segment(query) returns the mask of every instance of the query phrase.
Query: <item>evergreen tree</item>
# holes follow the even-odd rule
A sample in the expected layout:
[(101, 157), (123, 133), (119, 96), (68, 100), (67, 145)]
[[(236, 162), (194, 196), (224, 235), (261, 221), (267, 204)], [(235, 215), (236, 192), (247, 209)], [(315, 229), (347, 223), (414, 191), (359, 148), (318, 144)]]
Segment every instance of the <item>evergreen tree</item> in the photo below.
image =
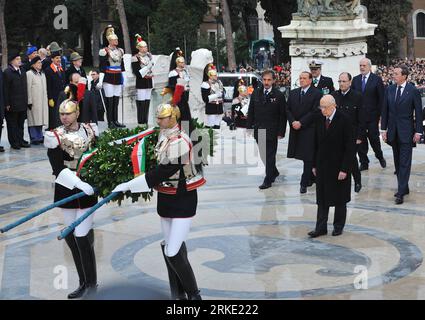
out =
[(396, 57), (399, 51), (400, 42), (407, 34), (406, 23), (404, 17), (406, 17), (412, 9), (412, 4), (410, 0), (365, 0), (361, 3), (368, 8), (368, 14), (369, 22), (372, 23), (378, 24), (378, 26), (375, 30), (375, 35), (368, 38), (368, 55), (372, 60), (375, 63), (385, 64), (390, 59)]
[(176, 47), (180, 47), (184, 51), (188, 58), (190, 58), (190, 52), (197, 49), (199, 27), (203, 20), (204, 15), (206, 14), (208, 9), (206, 0), (160, 0), (158, 7), (153, 16), (152, 33), (152, 45), (156, 54), (170, 54)]

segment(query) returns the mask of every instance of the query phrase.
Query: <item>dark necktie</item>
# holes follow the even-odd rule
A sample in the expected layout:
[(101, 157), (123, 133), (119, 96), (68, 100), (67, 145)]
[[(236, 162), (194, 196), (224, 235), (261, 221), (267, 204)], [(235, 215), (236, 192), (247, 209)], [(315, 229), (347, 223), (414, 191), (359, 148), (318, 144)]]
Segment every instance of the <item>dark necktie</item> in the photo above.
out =
[(269, 93), (270, 93), (269, 90), (265, 90), (265, 97), (268, 97)]
[(401, 96), (401, 92), (402, 86), (398, 86), (396, 96), (396, 104), (398, 103)]
[(325, 122), (326, 126), (326, 129), (328, 129), (330, 125), (331, 121), (329, 118), (326, 118), (326, 124)]
[(364, 93), (366, 85), (366, 76), (363, 76), (362, 81), (362, 92)]
[(303, 101), (303, 99), (305, 95), (305, 91), (303, 90), (301, 90), (300, 99), (301, 104)]

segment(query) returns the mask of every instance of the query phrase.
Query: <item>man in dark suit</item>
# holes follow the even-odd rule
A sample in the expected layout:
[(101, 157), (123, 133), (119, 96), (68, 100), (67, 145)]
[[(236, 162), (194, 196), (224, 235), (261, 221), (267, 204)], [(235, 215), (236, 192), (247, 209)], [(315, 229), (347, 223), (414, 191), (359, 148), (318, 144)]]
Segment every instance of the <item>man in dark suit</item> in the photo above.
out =
[(287, 116), (290, 126), (290, 130), (287, 157), (302, 160), (304, 164), (303, 172), (300, 183), (300, 193), (307, 193), (307, 187), (313, 185), (312, 175), (312, 171), (314, 147), (314, 132), (315, 122), (320, 113), (319, 106), (321, 96), (321, 92), (312, 85), (312, 74), (308, 72), (302, 72), (299, 78), (300, 88), (292, 90), (289, 95), (287, 109)]
[(259, 186), (260, 190), (270, 188), (275, 180), (279, 175), (279, 171), (276, 167), (276, 155), (278, 144), (278, 140), (285, 136), (286, 128), (286, 102), (283, 94), (274, 86), (275, 78), (274, 71), (267, 70), (262, 73), (263, 87), (256, 88), (251, 97), (248, 113), (247, 124), (247, 129), (254, 129), (254, 136), (259, 148), (260, 156), (266, 168), (266, 176), (262, 185)]
[(413, 84), (407, 82), (409, 71), (408, 67), (404, 66), (400, 66), (394, 70), (393, 77), (395, 84), (388, 87), (386, 91), (382, 113), (381, 123), (382, 135), (383, 140), (392, 146), (395, 166), (398, 184), (398, 189), (396, 195), (395, 204), (402, 204), (404, 195), (409, 194), (409, 188), (408, 184), (410, 176), (412, 157), (412, 149), (414, 145), (419, 142), (423, 133), (422, 120), (422, 106), (420, 93)]
[[(362, 100), (362, 95), (358, 92), (350, 88), (352, 79), (351, 73), (344, 72), (340, 74), (338, 82), (339, 84), (339, 90), (334, 92), (332, 96), (336, 99), (337, 109), (344, 113), (350, 118), (353, 131), (353, 142), (356, 151), (358, 147), (365, 138), (365, 119)], [(361, 178), (361, 173), (359, 169), (357, 157), (355, 153), (354, 153), (352, 169), (352, 173), (355, 184), (354, 192), (358, 192), (362, 189)]]
[[(352, 89), (361, 92), (363, 96), (363, 108), (365, 112), (366, 135), (374, 152), (376, 157), (379, 161), (382, 168), (386, 168), (386, 160), (384, 159), (379, 137), (379, 120), (381, 113), (384, 95), (384, 86), (381, 78), (373, 73), (371, 71), (372, 64), (370, 59), (364, 58), (360, 60), (360, 70), (361, 74), (353, 78), (352, 85)], [(368, 142), (366, 138), (360, 145), (358, 151), (360, 162), (360, 171), (368, 170), (369, 166), (369, 160), (367, 155), (368, 151)]]
[(60, 93), (64, 90), (65, 86), (65, 73), (63, 70), (61, 63), (61, 55), (59, 51), (52, 53), (51, 57), (52, 61), (51, 65), (45, 70), (46, 77), (47, 83), (47, 87), (49, 110), (49, 130), (56, 128), (60, 125), (58, 108), (59, 110), (58, 98)]
[(68, 85), (71, 81), (71, 75), (75, 73), (77, 73), (82, 77), (87, 79), (86, 73), (84, 69), (82, 67), (83, 57), (77, 52), (73, 52), (70, 57), (71, 62), (71, 66), (66, 70), (66, 82)]
[[(0, 68), (0, 142), (1, 140), (1, 135), (3, 126), (4, 114), (4, 102), (3, 83), (3, 72)], [(0, 152), (4, 152), (5, 151), (3, 146), (0, 146)]]
[(29, 148), (30, 144), (24, 140), (24, 124), (27, 117), (28, 101), (27, 83), (26, 72), (21, 66), (21, 58), (18, 52), (9, 55), (9, 63), (8, 67), (4, 72), (4, 93), (5, 115), (7, 126), (9, 143), (13, 149)]
[(317, 218), (315, 230), (309, 232), (308, 235), (313, 238), (327, 234), (327, 223), (330, 206), (335, 206), (335, 211), (332, 236), (337, 236), (342, 234), (346, 219), (346, 214), (347, 210), (346, 205), (351, 199), (351, 170), (354, 154), (354, 147), (352, 133), (351, 121), (344, 113), (337, 109), (335, 99), (330, 95), (325, 95), (320, 102), (320, 108), (323, 115), (317, 120), (315, 136), (313, 173), (316, 177), (316, 193), (318, 209), (317, 212)]
[(315, 87), (320, 90), (323, 95), (327, 94), (331, 94), (335, 91), (334, 84), (332, 78), (328, 77), (322, 75), (322, 69), (323, 62), (318, 60), (312, 60), (309, 64), (309, 66), (311, 73), (313, 77), (313, 81), (312, 82), (314, 86)]

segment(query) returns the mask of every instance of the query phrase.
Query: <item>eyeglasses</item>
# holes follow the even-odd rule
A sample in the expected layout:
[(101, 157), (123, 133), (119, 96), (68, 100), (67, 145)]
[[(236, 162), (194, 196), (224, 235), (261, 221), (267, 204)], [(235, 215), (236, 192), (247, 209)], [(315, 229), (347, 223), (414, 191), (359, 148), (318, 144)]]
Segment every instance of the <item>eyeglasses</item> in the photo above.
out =
[(350, 82), (348, 80), (338, 80), (338, 83), (343, 83)]

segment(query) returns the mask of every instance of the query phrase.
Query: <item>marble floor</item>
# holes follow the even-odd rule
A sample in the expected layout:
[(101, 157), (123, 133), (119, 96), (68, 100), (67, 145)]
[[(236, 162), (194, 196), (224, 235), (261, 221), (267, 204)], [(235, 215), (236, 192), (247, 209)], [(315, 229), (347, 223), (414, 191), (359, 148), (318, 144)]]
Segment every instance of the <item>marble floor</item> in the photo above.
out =
[[(257, 166), (254, 141), (239, 133), (222, 130), (215, 157), (205, 171), (208, 182), (199, 192), (199, 207), (187, 243), (190, 259), (204, 299), (425, 299), (425, 268), (422, 263), (425, 250), (425, 145), (415, 148), (409, 194), (401, 206), (395, 206), (393, 195), (396, 185), (391, 149), (386, 145), (382, 146), (389, 166), (385, 169), (381, 168), (377, 159), (370, 153), (370, 169), (363, 173), (363, 188), (359, 194), (353, 193), (348, 208), (347, 223), (344, 234), (338, 237), (325, 236), (310, 240), (306, 234), (314, 227), (316, 212), (314, 185), (305, 195), (299, 194), (299, 181), (303, 163), (286, 158), (287, 138), (279, 143), (277, 164), (281, 175), (271, 189), (260, 191), (258, 187), (262, 181), (262, 168)], [(103, 207), (95, 215), (95, 231), (99, 286), (97, 299), (167, 299), (169, 295), (166, 269), (160, 249), (161, 233), (155, 198), (149, 203), (124, 202), (121, 208), (113, 203)], [(56, 239), (63, 226), (60, 210), (54, 209), (0, 236), (0, 299), (66, 299), (67, 294), (77, 286), (78, 279), (71, 255), (65, 243)], [(53, 178), (44, 147), (38, 146), (17, 151), (9, 149), (3, 132), (3, 144), (7, 150), (0, 155), (0, 225), (4, 226), (35, 210), (52, 203)], [(332, 230), (333, 214), (330, 214), (328, 230)]]

